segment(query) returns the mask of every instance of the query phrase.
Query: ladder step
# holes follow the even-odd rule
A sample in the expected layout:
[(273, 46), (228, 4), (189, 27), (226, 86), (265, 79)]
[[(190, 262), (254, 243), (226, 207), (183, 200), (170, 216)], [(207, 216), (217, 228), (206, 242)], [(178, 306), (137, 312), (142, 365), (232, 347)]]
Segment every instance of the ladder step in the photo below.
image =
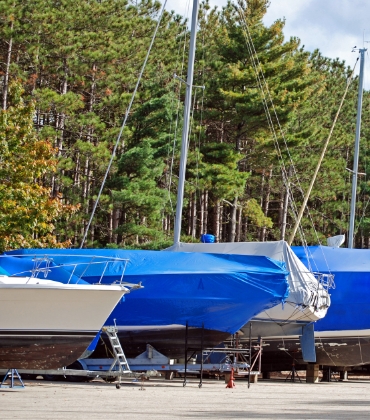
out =
[(107, 330), (107, 334), (115, 356), (113, 364), (112, 364), (110, 369), (111, 369), (115, 366), (117, 366), (120, 372), (125, 373), (131, 373), (130, 369), (123, 350), (116, 332), (109, 331), (109, 333)]

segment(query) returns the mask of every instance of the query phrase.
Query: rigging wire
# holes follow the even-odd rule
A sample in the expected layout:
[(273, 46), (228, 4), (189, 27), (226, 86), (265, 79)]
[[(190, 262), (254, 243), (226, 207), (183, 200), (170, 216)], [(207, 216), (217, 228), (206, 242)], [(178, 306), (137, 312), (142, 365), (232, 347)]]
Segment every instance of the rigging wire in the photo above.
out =
[(350, 77), (347, 80), (345, 91), (343, 95), (338, 109), (333, 122), (328, 136), (323, 148), (315, 169), (313, 177), (312, 177), (310, 185), (306, 193), (294, 227), (289, 240), (289, 244), (291, 244), (294, 238), (298, 225), (299, 225), (305, 209), (312, 189), (318, 173), (321, 166), (322, 161), (324, 157), (336, 124), (338, 118), (341, 110), (353, 77), (358, 59), (357, 59)]
[(299, 183), (298, 177), (286, 143), (284, 134), (277, 115), (266, 80), (265, 80), (261, 65), (259, 61), (249, 29), (248, 25), (244, 16), (241, 4), (238, 1), (239, 8), (235, 6), (238, 12), (244, 27), (243, 35), (244, 35), (248, 51), (249, 52), (258, 87), (259, 87), (262, 97), (262, 102), (266, 115), (269, 127), (274, 140), (275, 146), (281, 166), (283, 179), (283, 182), (291, 198), (290, 202), (294, 218), (297, 214), (297, 210), (293, 195), (290, 188), (289, 178), (278, 140), (276, 132), (268, 104), (268, 100), (270, 102), (277, 121), (280, 132), (284, 140), (290, 159), (291, 165), (297, 178), (298, 185)]
[(116, 155), (117, 148), (120, 143), (123, 132), (134, 100), (143, 74), (153, 45), (164, 13), (167, 0), (165, 0), (162, 9), (148, 50), (143, 64), (134, 90), (132, 94), (131, 99), (125, 114), (114, 148), (112, 152), (111, 157), (100, 188), (97, 198), (94, 204), (93, 210), (90, 217), (88, 224), (85, 230), (83, 238), (79, 247), (82, 248), (86, 240), (87, 235), (92, 221), (104, 187), (109, 173), (114, 159)]
[[(281, 151), (269, 108), (267, 102), (267, 97), (269, 100), (282, 138), (292, 167), (296, 178), (300, 193), (304, 196), (302, 187), (301, 187), (298, 175), (289, 150), (284, 133), (280, 124), (277, 114), (268, 86), (263, 73), (261, 64), (259, 61), (257, 53), (255, 48), (253, 42), (240, 2), (238, 2), (239, 8), (236, 7), (245, 29), (244, 34), (247, 46), (250, 54), (258, 85), (260, 87), (263, 99), (263, 104), (266, 114), (269, 126), (273, 136), (280, 163), (282, 167), (283, 179), (284, 184), (289, 192), (291, 198), (290, 203), (294, 218), (297, 219), (297, 208), (291, 191), (284, 160)], [(304, 245), (307, 246), (304, 233), (301, 227), (299, 227), (299, 235)], [(320, 242), (309, 209), (307, 209), (317, 240)]]
[[(257, 83), (261, 91), (263, 107), (264, 107), (267, 119), (275, 144), (283, 175), (283, 182), (291, 199), (290, 204), (293, 217), (296, 221), (298, 213), (295, 201), (290, 187), (290, 183), (285, 164), (269, 108), (267, 100), (268, 97), (270, 103), (282, 138), (297, 182), (298, 189), (304, 198), (304, 195), (297, 172), (290, 153), (283, 130), (280, 123), (263, 71), (249, 29), (247, 22), (243, 13), (243, 9), (239, 0), (238, 3), (238, 7), (234, 6), (237, 10), (239, 14), (245, 30), (243, 31), (247, 46), (251, 59), (252, 64), (255, 74)], [(313, 261), (316, 266), (315, 259), (310, 259), (308, 254), (312, 252), (308, 248), (306, 239), (302, 225), (298, 225), (298, 233), (306, 254), (308, 262)], [(319, 244), (320, 242), (310, 211), (307, 207), (307, 213)], [(328, 267), (325, 255), (324, 258)]]

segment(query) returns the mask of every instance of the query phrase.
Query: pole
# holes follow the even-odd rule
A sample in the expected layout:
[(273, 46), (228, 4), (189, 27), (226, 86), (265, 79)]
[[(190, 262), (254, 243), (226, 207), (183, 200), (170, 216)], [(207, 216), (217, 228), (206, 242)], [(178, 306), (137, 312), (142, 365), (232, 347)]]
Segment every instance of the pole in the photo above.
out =
[(193, 5), (190, 43), (188, 61), (188, 70), (186, 84), (186, 92), (184, 108), (184, 123), (182, 135), (179, 178), (176, 211), (174, 231), (174, 243), (176, 244), (180, 242), (182, 214), (184, 190), (188, 145), (188, 140), (190, 121), (190, 116), (192, 97), (193, 78), (196, 43), (196, 38), (198, 18), (199, 0), (194, 0)]
[(187, 372), (188, 354), (188, 321), (186, 321), (185, 336), (185, 347), (184, 351), (185, 355), (185, 363), (184, 376), (183, 387), (185, 387), (187, 383)]
[(201, 365), (200, 378), (200, 382), (198, 386), (200, 388), (202, 387), (203, 381), (203, 367), (204, 361), (203, 361), (204, 343), (204, 323), (202, 323), (201, 338)]
[(363, 91), (363, 76), (365, 56), (366, 49), (360, 49), (361, 58), (360, 65), (359, 84), (358, 97), (357, 118), (356, 125), (355, 148), (354, 160), (353, 167), (352, 190), (351, 201), (350, 216), (350, 220), (348, 240), (348, 248), (353, 248), (354, 236), (355, 212), (356, 203), (357, 181), (358, 169), (360, 136), (361, 126), (362, 103)]

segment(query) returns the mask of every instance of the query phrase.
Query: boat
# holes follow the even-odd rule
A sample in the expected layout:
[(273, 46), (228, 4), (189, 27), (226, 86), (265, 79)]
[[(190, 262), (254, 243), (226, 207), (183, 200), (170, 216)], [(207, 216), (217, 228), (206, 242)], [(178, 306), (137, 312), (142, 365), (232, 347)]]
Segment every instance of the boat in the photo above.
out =
[[(89, 258), (94, 262), (98, 253), (101, 260), (116, 258), (127, 261), (124, 278), (131, 283), (141, 282), (143, 288), (125, 296), (125, 302), (116, 307), (107, 321), (108, 325), (116, 324), (120, 341), (127, 357), (135, 357), (145, 351), (147, 344), (151, 344), (158, 351), (172, 358), (182, 358), (184, 353), (186, 331), (189, 348), (198, 349), (202, 347), (214, 347), (232, 334), (236, 332), (251, 318), (262, 311), (285, 301), (289, 289), (285, 264), (266, 257), (226, 254), (176, 253), (157, 251), (143, 251), (99, 249), (62, 250), (27, 249), (5, 253), (22, 259), (24, 264), (46, 253), (58, 265), (62, 265), (63, 269), (92, 284), (97, 282), (101, 277), (101, 266), (92, 264), (89, 270), (72, 266), (71, 261), (84, 261)], [(103, 283), (114, 281), (117, 277), (117, 267), (113, 262), (104, 271)], [(104, 344), (94, 353), (94, 357), (106, 356)]]
[[(315, 361), (314, 346), (312, 332), (313, 322), (324, 317), (330, 304), (330, 297), (328, 291), (330, 284), (330, 279), (319, 274), (315, 275), (309, 272), (295, 256), (287, 243), (283, 241), (269, 242), (215, 243), (193, 243), (189, 244), (180, 242), (184, 188), (185, 184), (185, 172), (187, 156), (187, 135), (190, 105), (191, 90), (187, 84), (187, 94), (185, 103), (184, 126), (180, 159), (180, 167), (174, 235), (174, 245), (165, 251), (208, 253), (214, 253), (226, 255), (233, 254), (255, 256), (266, 256), (285, 263), (289, 273), (288, 278), (290, 293), (284, 305), (277, 305), (260, 312), (253, 317), (253, 328), (251, 333), (254, 337), (287, 336), (309, 336), (309, 340), (304, 340), (308, 347), (304, 357), (309, 361)], [(241, 328), (240, 333), (250, 335), (251, 324), (246, 322)], [(192, 66), (189, 71), (187, 80), (192, 80)], [(191, 47), (189, 57), (193, 52)]]
[[(29, 261), (30, 270), (27, 274), (15, 273), (23, 270), (24, 266), (16, 257), (0, 257), (1, 268), (0, 275), (0, 369), (34, 369), (39, 370), (60, 368), (71, 364), (81, 356), (100, 331), (104, 323), (116, 305), (130, 289), (121, 282), (114, 285), (99, 284), (91, 285), (79, 279), (76, 275), (65, 272), (63, 268), (59, 267), (42, 257)], [(58, 270), (57, 278), (64, 277), (64, 282), (51, 280)], [(6, 269), (10, 264), (13, 268), (14, 276)]]
[[(325, 318), (316, 322), (314, 335), (317, 359), (317, 364), (330, 367), (335, 367), (343, 369), (370, 364), (370, 249), (350, 249), (318, 245), (306, 247), (296, 246), (292, 247), (293, 251), (307, 267), (312, 266), (323, 272), (331, 273), (335, 276), (336, 289), (332, 296), (331, 308)], [(298, 340), (279, 337), (268, 341), (269, 347), (264, 353), (263, 362), (263, 369), (268, 370), (285, 369), (290, 367), (293, 359), (297, 368), (304, 365), (300, 344)]]
[[(21, 250), (23, 256), (41, 255), (46, 252), (53, 255), (53, 261), (63, 265), (69, 262), (69, 254), (91, 255), (98, 253), (103, 256), (124, 258), (129, 261), (125, 271), (125, 278), (135, 282), (139, 279), (145, 288), (125, 297), (125, 305), (118, 305), (107, 322), (116, 321), (119, 337), (127, 357), (134, 357), (145, 351), (148, 343), (164, 354), (173, 358), (183, 357), (186, 341), (189, 348), (213, 347), (238, 330), (252, 317), (262, 311), (285, 301), (289, 288), (286, 278), (287, 274), (284, 264), (264, 256), (226, 255), (217, 255), (194, 253), (171, 253), (155, 251), (101, 250)], [(183, 193), (193, 80), (194, 56), (199, 4), (199, 0), (194, 0), (192, 16), (184, 116), (178, 195), (180, 202)], [(177, 205), (175, 224), (175, 235), (178, 235), (181, 219), (182, 203)], [(79, 273), (82, 279), (93, 284), (99, 276), (98, 272), (91, 274), (87, 272)], [(115, 274), (114, 266), (109, 266), (105, 272), (105, 278)]]
[(321, 271), (335, 274), (336, 291), (333, 295), (331, 307), (326, 317), (316, 323), (315, 332), (317, 359), (317, 363), (327, 366), (358, 366), (370, 363), (370, 249), (356, 249), (321, 246), (311, 246), (306, 249), (302, 247), (293, 247), (293, 250), (305, 265), (316, 267)]
[[(330, 305), (330, 295), (328, 290), (333, 282), (331, 273), (321, 274), (312, 272), (300, 261), (286, 242), (282, 241), (260, 242), (214, 243), (178, 243), (167, 249), (167, 251), (184, 252), (216, 253), (229, 254), (266, 256), (285, 263), (288, 272), (289, 294), (284, 304), (267, 309), (254, 316), (252, 320), (252, 336), (265, 338), (287, 336), (302, 336), (304, 327), (320, 319), (324, 318)], [(241, 333), (248, 337), (251, 324), (248, 323), (241, 328)]]
[[(370, 364), (370, 316), (369, 312), (370, 294), (370, 249), (353, 249), (354, 241), (354, 229), (359, 150), (363, 88), (363, 77), (366, 48), (359, 49), (361, 58), (360, 67), (354, 161), (352, 175), (353, 175), (351, 205), (348, 241), (348, 248), (339, 248), (345, 241), (344, 235), (328, 238), (328, 246), (291, 247), (295, 253), (308, 269), (314, 269), (335, 277), (336, 290), (333, 294), (331, 307), (326, 317), (316, 322), (314, 335), (317, 358), (316, 363), (325, 367), (335, 367), (345, 370), (351, 367), (361, 366)], [(270, 371), (284, 369), (291, 366), (292, 362), (297, 366), (304, 366), (301, 343), (297, 339), (280, 337), (268, 341), (268, 348), (264, 353), (263, 368)]]

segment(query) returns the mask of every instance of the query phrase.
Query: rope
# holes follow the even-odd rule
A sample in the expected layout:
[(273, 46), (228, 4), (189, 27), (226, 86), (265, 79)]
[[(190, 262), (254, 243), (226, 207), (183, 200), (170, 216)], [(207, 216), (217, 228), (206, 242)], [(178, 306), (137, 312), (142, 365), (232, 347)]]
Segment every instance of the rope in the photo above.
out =
[(167, 0), (165, 0), (158, 21), (146, 56), (142, 67), (134, 90), (128, 107), (118, 136), (107, 168), (96, 200), (87, 226), (85, 230), (83, 238), (80, 245), (80, 250), (84, 244), (92, 221), (104, 187), (109, 173), (114, 159), (115, 157), (118, 146), (120, 143), (123, 132), (135, 97), (143, 74), (153, 45), (164, 13)]

